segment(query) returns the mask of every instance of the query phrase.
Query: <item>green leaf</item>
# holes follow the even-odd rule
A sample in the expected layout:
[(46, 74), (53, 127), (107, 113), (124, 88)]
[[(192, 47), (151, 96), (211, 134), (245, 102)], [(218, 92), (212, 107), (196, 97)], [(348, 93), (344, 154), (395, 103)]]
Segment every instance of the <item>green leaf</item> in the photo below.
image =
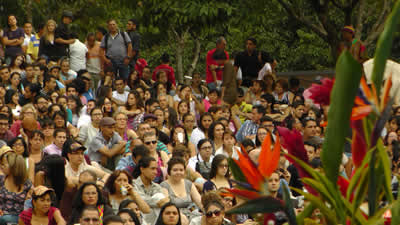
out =
[(311, 203), (309, 203), (300, 214), (297, 215), (297, 221), (298, 225), (304, 225), (304, 222), (305, 218), (310, 218), (312, 214), (313, 213), (315, 208), (313, 204)]
[[(336, 208), (336, 204), (335, 200), (326, 188), (326, 187), (322, 185), (322, 183), (313, 179), (307, 178), (301, 178), (302, 182), (309, 185), (315, 190), (330, 204), (334, 207)], [(333, 192), (332, 194), (334, 194)]]
[(294, 207), (290, 196), (289, 190), (286, 185), (282, 187), (283, 193), (283, 199), (285, 203), (285, 211), (289, 221), (289, 225), (297, 225), (296, 216), (294, 211)]
[[(392, 225), (396, 225), (400, 224), (400, 201), (398, 198), (394, 203), (392, 208), (391, 211), (392, 215), (391, 222)], [(396, 177), (399, 179), (400, 177)], [(399, 190), (400, 192), (400, 188), (399, 186)]]
[(377, 160), (376, 151), (373, 151), (371, 159), (369, 166), (369, 174), (368, 193), (368, 203), (369, 215), (374, 215), (377, 205), (377, 191), (378, 189), (377, 184), (378, 186), (377, 180), (377, 176), (379, 175), (376, 170), (376, 165), (375, 165)]
[(359, 86), (360, 79), (362, 74), (361, 66), (347, 50), (340, 55), (336, 67), (336, 77), (331, 96), (331, 105), (335, 107), (330, 107), (328, 115), (329, 121), (327, 128), (325, 141), (323, 145), (323, 149), (321, 155), (322, 164), (327, 177), (334, 184), (336, 184), (339, 172), (339, 167), (341, 163), (345, 140), (348, 129), (350, 126), (350, 118), (355, 96), (356, 96)]
[(381, 163), (380, 164), (383, 168), (383, 172), (384, 178), (383, 187), (385, 191), (387, 200), (390, 203), (392, 203), (393, 199), (393, 197), (391, 189), (391, 184), (392, 180), (391, 175), (392, 174), (390, 166), (391, 164), (389, 157), (383, 144), (382, 139), (379, 139), (377, 144), (378, 154), (380, 158)]
[(351, 177), (347, 192), (346, 196), (348, 200), (349, 198), (350, 200), (350, 196), (354, 191), (357, 186), (360, 182), (360, 178), (362, 175), (365, 176), (364, 172), (368, 172), (369, 168), (366, 166), (370, 161), (372, 153), (374, 148), (370, 150), (369, 150), (365, 156), (362, 163), (360, 167), (356, 169), (352, 177)]
[(374, 65), (371, 78), (375, 85), (376, 93), (380, 93), (381, 85), (383, 78), (387, 59), (390, 55), (393, 42), (394, 34), (398, 27), (397, 26), (400, 20), (400, 1), (397, 1), (394, 7), (392, 12), (386, 21), (384, 30), (383, 31), (379, 38), (376, 51), (375, 52), (374, 61)]
[(240, 168), (232, 158), (228, 158), (228, 161), (229, 167), (232, 173), (235, 180), (242, 182), (246, 182), (247, 184), (247, 180)]
[(265, 196), (267, 197), (264, 197), (248, 201), (243, 204), (237, 206), (233, 208), (226, 213), (231, 214), (246, 214), (265, 213), (273, 213), (279, 211), (284, 210), (284, 206), (282, 201), (278, 199), (274, 198), (270, 196)]

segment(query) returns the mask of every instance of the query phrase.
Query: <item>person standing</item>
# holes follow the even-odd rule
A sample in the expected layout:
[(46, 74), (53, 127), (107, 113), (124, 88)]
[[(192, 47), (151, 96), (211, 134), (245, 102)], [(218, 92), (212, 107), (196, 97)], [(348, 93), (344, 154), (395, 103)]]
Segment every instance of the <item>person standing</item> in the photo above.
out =
[(129, 71), (129, 64), (132, 58), (132, 46), (131, 41), (127, 33), (119, 31), (117, 24), (114, 18), (107, 21), (109, 33), (104, 36), (101, 42), (101, 54), (106, 66), (111, 66), (115, 75), (122, 77), (126, 80), (128, 79)]
[(7, 64), (10, 64), (12, 59), (16, 57), (18, 55), (23, 54), (22, 43), (23, 45), (24, 39), (24, 31), (23, 29), (18, 27), (17, 24), (17, 19), (15, 15), (12, 14), (8, 16), (8, 28), (4, 31), (3, 38), (3, 43), (5, 47), (5, 60)]
[(72, 12), (68, 11), (64, 11), (62, 15), (61, 24), (56, 28), (55, 33), (55, 39), (56, 47), (58, 48), (57, 55), (57, 60), (61, 58), (62, 57), (68, 56), (69, 52), (69, 45), (74, 43), (76, 38), (72, 38), (72, 35), (70, 29), (69, 31), (69, 26), (72, 22), (73, 20), (73, 16)]
[(176, 83), (174, 69), (169, 65), (170, 63), (170, 59), (169, 54), (165, 53), (161, 56), (160, 61), (161, 59), (161, 64), (155, 68), (153, 72), (152, 79), (155, 81), (160, 81), (160, 74), (163, 72), (165, 72), (167, 76), (168, 82), (172, 83), (175, 87), (176, 85)]
[(70, 69), (76, 72), (80, 71), (81, 70), (86, 70), (86, 62), (88, 51), (88, 50), (85, 44), (81, 42), (78, 38), (78, 36), (76, 33), (72, 33), (70, 37), (75, 38), (75, 42), (69, 45), (69, 49), (70, 53), (69, 55), (70, 63)]
[(367, 50), (365, 46), (361, 41), (355, 38), (355, 29), (351, 26), (346, 26), (342, 28), (342, 34), (343, 42), (341, 42), (339, 49), (339, 55), (344, 50), (348, 50), (357, 61), (362, 64), (364, 62), (368, 59), (367, 52)]
[(217, 39), (216, 44), (216, 48), (212, 49), (213, 50), (208, 51), (206, 59), (206, 82), (209, 89), (214, 89), (222, 83), (222, 75), (224, 66), (224, 62), (217, 62), (213, 59), (213, 55), (215, 51), (219, 50), (223, 50), (225, 52), (226, 58), (227, 59), (229, 59), (229, 55), (225, 50), (226, 45), (227, 43), (224, 37), (222, 36)]
[(89, 33), (86, 39), (86, 46), (88, 50), (86, 63), (86, 67), (88, 71), (92, 76), (93, 82), (93, 86), (95, 93), (99, 85), (101, 69), (100, 46), (100, 42), (96, 40), (95, 34), (93, 33)]
[(140, 42), (141, 36), (137, 31), (138, 22), (134, 19), (130, 19), (127, 24), (126, 29), (129, 36), (131, 40), (132, 48), (132, 59), (129, 65), (131, 70), (132, 70), (135, 68), (136, 60), (138, 59), (140, 47)]

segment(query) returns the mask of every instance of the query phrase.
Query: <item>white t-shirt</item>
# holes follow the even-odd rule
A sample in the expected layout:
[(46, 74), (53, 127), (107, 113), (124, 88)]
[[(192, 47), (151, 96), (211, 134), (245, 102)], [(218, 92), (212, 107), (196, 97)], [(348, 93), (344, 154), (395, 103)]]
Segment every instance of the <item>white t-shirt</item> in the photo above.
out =
[(265, 63), (264, 67), (259, 71), (257, 80), (263, 80), (263, 77), (268, 74), (271, 74), (272, 72), (272, 68), (270, 64), (269, 63)]
[(126, 103), (129, 93), (130, 92), (125, 91), (121, 94), (116, 91), (113, 91), (112, 93), (112, 97), (116, 99), (125, 103)]
[(84, 44), (77, 39), (76, 39), (74, 43), (69, 45), (70, 55), (70, 67), (73, 71), (77, 72), (82, 69), (86, 69), (86, 55), (88, 51), (88, 50), (85, 44)]

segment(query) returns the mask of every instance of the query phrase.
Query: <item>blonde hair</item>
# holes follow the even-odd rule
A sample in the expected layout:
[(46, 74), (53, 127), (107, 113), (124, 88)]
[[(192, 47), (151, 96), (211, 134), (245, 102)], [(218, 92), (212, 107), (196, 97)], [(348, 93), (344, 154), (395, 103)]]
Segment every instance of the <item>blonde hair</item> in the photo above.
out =
[(44, 39), (48, 41), (49, 40), (49, 36), (50, 34), (48, 28), (48, 24), (49, 26), (52, 22), (55, 26), (55, 27), (57, 26), (56, 22), (54, 20), (50, 19), (49, 19), (46, 24), (44, 28), (43, 37), (46, 38)]
[(4, 157), (7, 162), (9, 166), (9, 172), (14, 182), (17, 187), (22, 188), (22, 187), (28, 178), (28, 174), (25, 161), (23, 157), (13, 152), (9, 152), (11, 153), (7, 153), (5, 157)]
[(35, 107), (34, 108), (33, 104), (30, 103), (25, 105), (21, 108), (20, 119), (21, 120), (25, 119), (24, 118), (24, 114), (28, 109), (32, 109), (33, 110), (34, 118), (37, 119), (37, 113)]

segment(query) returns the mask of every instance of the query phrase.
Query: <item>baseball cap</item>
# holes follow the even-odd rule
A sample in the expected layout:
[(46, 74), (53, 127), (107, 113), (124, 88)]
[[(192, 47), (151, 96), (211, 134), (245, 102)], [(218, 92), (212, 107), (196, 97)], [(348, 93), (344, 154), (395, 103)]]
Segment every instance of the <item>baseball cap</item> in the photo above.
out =
[(144, 117), (144, 121), (146, 121), (148, 119), (152, 119), (157, 120), (157, 117), (153, 114), (145, 114)]
[(45, 186), (40, 185), (34, 188), (33, 189), (33, 196), (39, 197), (44, 195), (45, 194), (49, 192), (54, 192), (54, 190)]
[(16, 152), (9, 147), (10, 146), (5, 145), (1, 147), (0, 150), (0, 160), (4, 155), (5, 157), (6, 153), (12, 152)]
[(355, 32), (355, 30), (353, 26), (344, 26), (342, 29), (342, 31), (346, 31), (351, 33), (354, 34)]

